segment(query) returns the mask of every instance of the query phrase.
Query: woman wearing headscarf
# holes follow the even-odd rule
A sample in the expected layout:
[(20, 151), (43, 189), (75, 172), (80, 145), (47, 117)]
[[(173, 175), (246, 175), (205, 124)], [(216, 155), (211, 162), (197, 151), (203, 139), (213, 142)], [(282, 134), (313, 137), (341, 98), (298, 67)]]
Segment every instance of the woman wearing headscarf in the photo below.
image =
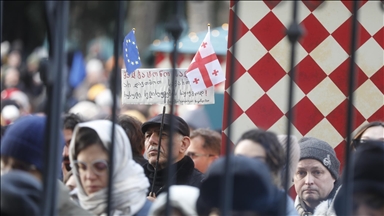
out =
[(109, 159), (109, 153), (111, 142), (111, 136), (112, 122), (108, 120), (96, 120), (78, 124), (75, 128), (70, 146), (70, 159), (72, 168), (77, 182), (79, 203), (85, 209), (97, 215), (107, 215), (107, 200), (109, 163), (113, 163), (112, 186), (112, 196), (111, 205), (112, 215), (147, 215), (151, 204), (146, 198), (147, 190), (149, 186), (148, 180), (144, 174), (143, 168), (132, 159), (132, 153), (129, 139), (124, 131), (119, 125), (115, 124), (115, 133), (114, 152), (113, 159)]

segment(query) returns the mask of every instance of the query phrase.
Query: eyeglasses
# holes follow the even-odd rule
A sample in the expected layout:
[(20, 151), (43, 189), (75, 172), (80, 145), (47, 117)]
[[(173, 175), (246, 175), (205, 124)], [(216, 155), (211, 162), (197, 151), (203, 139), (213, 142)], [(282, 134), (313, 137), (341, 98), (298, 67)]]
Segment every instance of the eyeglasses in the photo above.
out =
[(215, 155), (209, 154), (202, 154), (191, 152), (187, 152), (186, 155), (193, 159), (197, 158), (198, 157), (210, 157)]
[(74, 168), (76, 169), (71, 169), (77, 174), (84, 173), (88, 168), (89, 167), (91, 167), (91, 170), (97, 175), (102, 175), (106, 174), (107, 169), (108, 171), (109, 166), (108, 162), (105, 160), (96, 160), (92, 162), (91, 161), (90, 166), (88, 166), (89, 164), (89, 163), (88, 163), (81, 161), (75, 160), (71, 165), (72, 168), (76, 167)]

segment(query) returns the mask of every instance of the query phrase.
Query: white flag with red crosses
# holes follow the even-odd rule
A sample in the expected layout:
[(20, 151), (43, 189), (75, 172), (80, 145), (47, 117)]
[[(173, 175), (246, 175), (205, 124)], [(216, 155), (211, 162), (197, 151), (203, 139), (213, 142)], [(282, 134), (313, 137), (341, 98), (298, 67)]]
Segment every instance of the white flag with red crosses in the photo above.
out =
[(198, 92), (225, 81), (225, 75), (222, 69), (212, 45), (210, 39), (210, 32), (209, 30), (203, 41), (187, 70), (186, 75), (189, 79), (193, 92)]

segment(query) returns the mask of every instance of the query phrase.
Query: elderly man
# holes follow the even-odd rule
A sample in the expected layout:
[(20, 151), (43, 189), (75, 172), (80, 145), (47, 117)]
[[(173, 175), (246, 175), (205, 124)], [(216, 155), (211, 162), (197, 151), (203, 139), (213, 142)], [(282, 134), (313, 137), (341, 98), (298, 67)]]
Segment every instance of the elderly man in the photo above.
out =
[(213, 161), (217, 159), (220, 155), (221, 147), (221, 136), (218, 132), (208, 129), (200, 128), (192, 131), (190, 138), (191, 138), (191, 143), (187, 151), (186, 155), (188, 155), (194, 162), (196, 169), (203, 173), (205, 173), (208, 168)]
[[(333, 199), (339, 186), (339, 171), (340, 163), (336, 156), (334, 149), (327, 142), (311, 137), (304, 137), (299, 141), (300, 149), (300, 159), (294, 175), (294, 184), (297, 195), (295, 202), (295, 206), (300, 216), (311, 215), (330, 215), (333, 211)], [(321, 204), (322, 201), (326, 201)]]
[[(169, 137), (170, 129), (171, 114), (165, 114), (164, 119), (164, 125), (161, 142), (160, 152), (158, 152), (159, 139), (162, 114), (160, 114), (145, 122), (142, 126), (142, 131), (145, 137), (145, 147), (148, 163), (144, 164), (144, 171), (149, 180), (151, 185), (149, 190), (152, 197), (157, 196), (166, 189), (166, 180), (167, 176), (165, 168), (170, 165), (167, 160), (168, 154), (172, 154), (173, 161), (171, 165), (174, 166), (174, 181), (176, 185), (187, 185), (199, 187), (202, 179), (202, 173), (195, 169), (193, 160), (189, 157), (184, 155), (190, 144), (190, 131), (187, 123), (181, 118), (177, 116), (173, 116), (173, 120), (175, 132), (173, 133), (173, 137)], [(159, 155), (158, 168), (153, 188), (154, 188), (152, 195), (151, 192), (152, 186), (155, 174), (156, 163), (158, 153)], [(169, 139), (172, 139), (173, 145), (172, 152), (168, 148)]]

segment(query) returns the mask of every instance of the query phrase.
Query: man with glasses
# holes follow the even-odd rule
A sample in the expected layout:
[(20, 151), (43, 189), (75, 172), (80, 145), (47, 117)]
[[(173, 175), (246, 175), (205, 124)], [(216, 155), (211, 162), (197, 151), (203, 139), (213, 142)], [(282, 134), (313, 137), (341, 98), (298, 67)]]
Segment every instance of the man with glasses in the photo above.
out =
[(200, 128), (192, 131), (190, 138), (191, 138), (191, 143), (188, 149), (186, 154), (194, 161), (195, 168), (204, 174), (208, 168), (211, 164), (214, 161), (220, 156), (221, 146), (221, 136), (218, 132), (208, 129)]
[[(190, 132), (188, 124), (181, 118), (177, 116), (169, 114), (164, 114), (164, 123), (161, 135), (161, 144), (159, 142), (160, 134), (160, 129), (163, 115), (161, 114), (154, 117), (143, 124), (141, 128), (145, 138), (145, 153), (149, 162), (143, 165), (144, 171), (150, 183), (149, 194), (149, 199), (154, 198), (164, 191), (166, 191), (167, 178), (166, 167), (168, 166), (172, 166), (175, 173), (174, 175), (173, 183), (177, 185), (187, 185), (199, 187), (202, 179), (203, 178), (202, 173), (195, 169), (193, 160), (189, 157), (184, 155), (190, 144)], [(174, 132), (172, 137), (170, 137), (171, 119), (173, 117)], [(169, 140), (172, 139), (172, 150), (168, 150)], [(168, 154), (172, 154), (173, 162), (168, 161)], [(159, 149), (159, 145), (160, 144), (160, 152)]]

